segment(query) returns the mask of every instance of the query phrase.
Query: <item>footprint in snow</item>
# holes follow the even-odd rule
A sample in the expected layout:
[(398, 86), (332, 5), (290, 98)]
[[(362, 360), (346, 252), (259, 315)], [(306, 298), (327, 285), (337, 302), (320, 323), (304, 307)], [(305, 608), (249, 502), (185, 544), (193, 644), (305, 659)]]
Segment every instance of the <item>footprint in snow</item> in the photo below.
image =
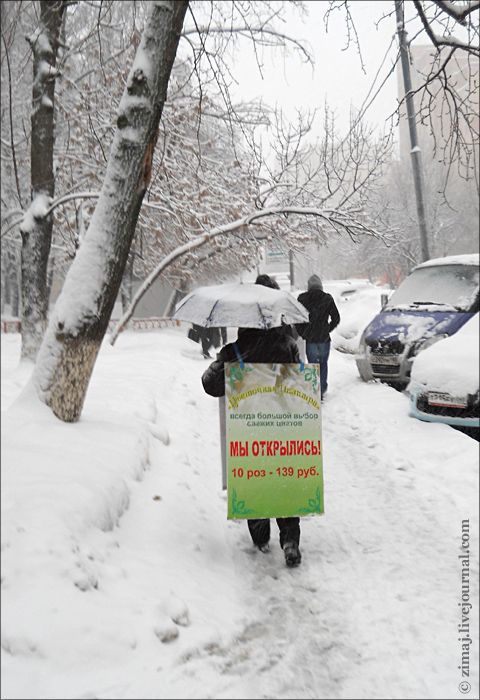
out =
[(179, 627), (185, 627), (190, 625), (190, 620), (188, 607), (185, 602), (172, 593), (157, 607), (156, 614), (156, 621), (153, 628), (154, 633), (162, 643), (167, 643), (176, 639), (179, 635)]
[(179, 630), (177, 626), (171, 619), (166, 616), (160, 616), (160, 618), (155, 624), (153, 628), (154, 633), (162, 643), (167, 643), (172, 641), (179, 636)]
[(168, 431), (164, 428), (161, 427), (154, 423), (150, 422), (149, 421), (148, 426), (151, 434), (155, 438), (161, 441), (164, 445), (168, 446), (170, 443), (170, 437)]

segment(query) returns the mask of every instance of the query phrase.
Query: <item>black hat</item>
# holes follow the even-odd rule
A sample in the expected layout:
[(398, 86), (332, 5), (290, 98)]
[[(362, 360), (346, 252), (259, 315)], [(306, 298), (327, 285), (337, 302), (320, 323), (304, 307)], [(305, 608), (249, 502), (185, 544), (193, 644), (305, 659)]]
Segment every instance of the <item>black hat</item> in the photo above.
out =
[(259, 274), (255, 282), (255, 284), (259, 284), (270, 288), (276, 289), (280, 289), (280, 288), (277, 282), (267, 274)]

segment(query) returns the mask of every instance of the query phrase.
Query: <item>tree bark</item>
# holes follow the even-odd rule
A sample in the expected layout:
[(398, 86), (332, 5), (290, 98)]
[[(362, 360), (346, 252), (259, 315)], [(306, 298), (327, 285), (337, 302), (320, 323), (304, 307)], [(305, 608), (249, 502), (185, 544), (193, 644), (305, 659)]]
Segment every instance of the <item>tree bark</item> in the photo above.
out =
[(189, 0), (157, 0), (150, 3), (151, 9), (120, 105), (116, 130), (101, 194), (84, 240), (70, 269), (51, 318), (38, 357), (33, 379), (38, 395), (61, 420), (71, 422), (79, 419), (94, 365), (120, 287), (144, 194), (149, 184), (152, 156), (171, 72)]
[(40, 5), (40, 18), (38, 30), (28, 39), (33, 53), (33, 74), (31, 132), (31, 190), (32, 208), (20, 226), (22, 240), (21, 263), (22, 285), (21, 289), (22, 315), (21, 321), (22, 349), (22, 358), (35, 359), (46, 327), (48, 310), (47, 267), (51, 244), (53, 223), (51, 215), (46, 217), (35, 217), (39, 212), (32, 205), (40, 195), (51, 199), (54, 194), (54, 175), (53, 162), (54, 140), (54, 98), (57, 56), (61, 26), (66, 5), (56, 0), (41, 0)]

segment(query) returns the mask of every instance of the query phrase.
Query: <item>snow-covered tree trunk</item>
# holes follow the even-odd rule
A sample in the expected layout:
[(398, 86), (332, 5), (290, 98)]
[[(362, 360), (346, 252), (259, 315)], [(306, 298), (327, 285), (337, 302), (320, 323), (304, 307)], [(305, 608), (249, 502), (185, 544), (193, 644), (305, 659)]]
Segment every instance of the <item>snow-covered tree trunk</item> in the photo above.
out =
[(79, 418), (95, 361), (119, 290), (142, 201), (149, 182), (152, 157), (168, 84), (189, 0), (158, 0), (149, 4), (150, 12), (119, 107), (116, 132), (110, 154), (101, 194), (84, 240), (70, 269), (51, 318), (38, 357), (33, 379), (39, 396), (62, 421), (75, 421)]
[(56, 64), (60, 33), (66, 4), (62, 1), (42, 0), (40, 4), (40, 16), (38, 29), (27, 39), (31, 46), (33, 55), (33, 75), (31, 129), (31, 193), (32, 203), (20, 227), (22, 239), (21, 266), (22, 280), (22, 358), (35, 359), (46, 327), (48, 307), (47, 268), (51, 244), (53, 223), (51, 216), (43, 216), (54, 193), (54, 169), (53, 162), (54, 140), (54, 103), (55, 81), (57, 75)]

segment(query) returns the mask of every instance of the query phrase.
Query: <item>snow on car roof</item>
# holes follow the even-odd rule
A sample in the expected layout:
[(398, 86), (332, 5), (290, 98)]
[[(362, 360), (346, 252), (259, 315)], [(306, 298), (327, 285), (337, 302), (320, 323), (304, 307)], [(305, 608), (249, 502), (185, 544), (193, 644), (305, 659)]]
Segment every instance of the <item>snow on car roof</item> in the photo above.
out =
[(475, 393), (479, 387), (479, 314), (477, 313), (454, 334), (436, 343), (418, 354), (414, 359), (411, 375), (412, 380), (426, 386), (428, 390), (441, 391), (460, 396)]
[(480, 257), (476, 252), (471, 254), (466, 254), (447, 256), (440, 258), (432, 259), (424, 262), (418, 265), (413, 269), (416, 269), (430, 266), (441, 265), (457, 264), (474, 265), (479, 265)]

